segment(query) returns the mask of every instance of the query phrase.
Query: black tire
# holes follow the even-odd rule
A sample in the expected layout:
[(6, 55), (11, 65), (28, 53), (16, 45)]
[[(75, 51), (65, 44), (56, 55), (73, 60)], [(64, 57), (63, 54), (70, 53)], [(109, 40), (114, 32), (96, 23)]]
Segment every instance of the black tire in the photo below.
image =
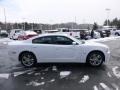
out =
[(37, 64), (37, 60), (34, 54), (30, 52), (24, 52), (20, 55), (19, 59), (22, 65), (26, 67), (33, 67)]
[(103, 53), (102, 52), (94, 51), (96, 52), (91, 52), (87, 57), (86, 63), (91, 66), (96, 67), (100, 66), (104, 63), (102, 62), (105, 61), (105, 57)]
[(116, 36), (120, 36), (120, 34), (119, 33), (115, 33)]

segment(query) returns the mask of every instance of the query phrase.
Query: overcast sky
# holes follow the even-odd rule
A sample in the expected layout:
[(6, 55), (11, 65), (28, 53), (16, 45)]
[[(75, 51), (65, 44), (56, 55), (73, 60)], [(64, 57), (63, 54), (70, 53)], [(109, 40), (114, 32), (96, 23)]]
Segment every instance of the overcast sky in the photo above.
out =
[(103, 24), (103, 23), (107, 16), (107, 13), (105, 9), (107, 8), (111, 9), (110, 11), (109, 18), (112, 19), (116, 17), (120, 18), (120, 10), (119, 12), (120, 6), (120, 0), (0, 0), (0, 21), (4, 21), (4, 20), (3, 8), (5, 8), (7, 19), (7, 21), (12, 22), (20, 22), (25, 21), (43, 23), (48, 23), (52, 24), (56, 23), (73, 22), (75, 21), (75, 16), (76, 18), (76, 22), (79, 23), (92, 23), (96, 22), (99, 24)]

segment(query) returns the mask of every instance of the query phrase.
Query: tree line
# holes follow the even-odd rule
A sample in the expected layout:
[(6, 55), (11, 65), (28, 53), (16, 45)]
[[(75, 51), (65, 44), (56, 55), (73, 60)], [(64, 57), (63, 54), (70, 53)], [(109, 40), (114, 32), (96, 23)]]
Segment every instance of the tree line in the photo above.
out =
[[(93, 24), (78, 24), (74, 22), (63, 23), (57, 24), (49, 24), (35, 23), (21, 22), (23, 23), (6, 23), (6, 24), (2, 22), (0, 22), (0, 29), (3, 30), (19, 29), (30, 30), (30, 29), (34, 29), (49, 30), (59, 28), (63, 28), (78, 29), (89, 29), (90, 30), (91, 29), (96, 30), (100, 27), (102, 27), (96, 23), (98, 22), (96, 22)], [(105, 20), (103, 25), (115, 26), (117, 29), (120, 29), (120, 19), (116, 18), (114, 18), (114, 19), (110, 21), (111, 20)]]
[(120, 29), (120, 19), (116, 18), (114, 18), (114, 19), (110, 21), (111, 20), (106, 20), (104, 21), (104, 25), (114, 26), (118, 29)]
[(91, 29), (93, 26), (93, 24), (78, 24), (74, 22), (63, 23), (57, 24), (49, 24), (35, 23), (21, 22), (23, 23), (5, 23), (7, 24), (0, 22), (0, 28), (3, 30), (20, 29), (27, 30), (34, 29), (49, 30), (53, 30), (57, 28), (62, 28), (77, 29)]

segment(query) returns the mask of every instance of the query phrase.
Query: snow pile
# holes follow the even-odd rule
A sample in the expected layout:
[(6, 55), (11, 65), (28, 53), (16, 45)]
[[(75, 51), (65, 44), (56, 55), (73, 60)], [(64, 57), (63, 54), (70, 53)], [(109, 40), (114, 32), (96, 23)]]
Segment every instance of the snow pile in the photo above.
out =
[(44, 70), (44, 71), (48, 71), (49, 69), (49, 67)]
[(108, 37), (96, 39), (91, 39), (87, 41), (101, 42), (109, 41), (114, 40), (120, 39), (120, 37), (116, 37), (113, 36), (109, 37)]
[(94, 90), (99, 90), (97, 86), (93, 86)]
[(79, 81), (79, 83), (85, 83), (88, 79), (89, 81), (89, 76), (88, 75), (84, 75), (84, 78), (83, 76), (82, 80)]
[(52, 69), (53, 71), (57, 71), (57, 67), (55, 66), (53, 66)]
[(109, 71), (107, 74), (111, 79), (112, 76)]
[(36, 73), (33, 75), (37, 76), (42, 74), (41, 73)]
[(9, 74), (0, 74), (0, 78), (8, 79), (9, 78)]
[(70, 75), (71, 73), (71, 71), (61, 71), (60, 74), (60, 78), (64, 78)]
[(30, 86), (37, 86), (44, 85), (46, 83), (44, 82), (40, 82), (40, 83), (33, 81), (32, 81), (29, 83), (25, 85)]
[(44, 78), (45, 77), (41, 77), (42, 81)]
[(116, 70), (120, 67), (116, 66), (113, 68), (112, 67), (113, 74), (118, 78), (120, 78), (120, 71)]
[(54, 82), (56, 80), (54, 79), (53, 79), (48, 82)]

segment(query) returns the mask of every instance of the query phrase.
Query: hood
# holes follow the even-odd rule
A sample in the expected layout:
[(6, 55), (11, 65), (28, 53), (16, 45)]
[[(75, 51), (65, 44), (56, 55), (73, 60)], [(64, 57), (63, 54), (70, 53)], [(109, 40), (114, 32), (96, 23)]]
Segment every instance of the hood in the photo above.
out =
[(85, 41), (85, 45), (94, 46), (96, 46), (108, 48), (108, 46), (104, 44), (95, 42), (93, 41)]
[(19, 45), (24, 41), (11, 41), (13, 42), (8, 42), (8, 45)]

